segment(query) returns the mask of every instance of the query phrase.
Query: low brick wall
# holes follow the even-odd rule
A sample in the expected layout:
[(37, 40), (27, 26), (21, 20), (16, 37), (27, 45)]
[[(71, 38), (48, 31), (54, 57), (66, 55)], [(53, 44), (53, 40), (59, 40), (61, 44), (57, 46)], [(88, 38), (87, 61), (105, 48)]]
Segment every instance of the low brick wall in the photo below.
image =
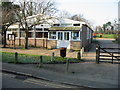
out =
[[(47, 47), (47, 40), (45, 39), (36, 39), (36, 47)], [(30, 47), (34, 47), (35, 46), (35, 42), (34, 38), (29, 38), (28, 41), (28, 46)], [(25, 44), (25, 39), (23, 37), (21, 40), (21, 46), (24, 46)], [(18, 37), (15, 41), (15, 45), (19, 45), (19, 40)], [(7, 40), (7, 44), (10, 45), (8, 44), (12, 45), (12, 41)]]
[(75, 50), (80, 50), (81, 48), (81, 41), (71, 41), (70, 44), (70, 49)]
[(47, 47), (48, 49), (57, 48), (57, 40), (47, 40)]

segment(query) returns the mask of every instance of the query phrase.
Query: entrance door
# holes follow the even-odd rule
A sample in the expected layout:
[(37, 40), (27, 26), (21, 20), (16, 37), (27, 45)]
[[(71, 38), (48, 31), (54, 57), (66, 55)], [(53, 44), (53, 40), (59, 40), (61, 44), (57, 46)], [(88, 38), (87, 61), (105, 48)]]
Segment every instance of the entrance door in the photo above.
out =
[(66, 47), (68, 49), (70, 49), (70, 32), (66, 31), (64, 32), (58, 32), (57, 36), (58, 35), (57, 45), (57, 48)]

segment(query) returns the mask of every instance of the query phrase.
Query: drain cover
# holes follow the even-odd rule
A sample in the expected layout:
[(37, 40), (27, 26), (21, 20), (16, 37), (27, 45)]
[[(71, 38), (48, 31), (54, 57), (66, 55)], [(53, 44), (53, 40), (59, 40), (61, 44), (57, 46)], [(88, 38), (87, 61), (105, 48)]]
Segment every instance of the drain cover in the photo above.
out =
[(22, 76), (18, 75), (14, 77), (15, 79), (26, 80), (27, 78), (27, 76)]

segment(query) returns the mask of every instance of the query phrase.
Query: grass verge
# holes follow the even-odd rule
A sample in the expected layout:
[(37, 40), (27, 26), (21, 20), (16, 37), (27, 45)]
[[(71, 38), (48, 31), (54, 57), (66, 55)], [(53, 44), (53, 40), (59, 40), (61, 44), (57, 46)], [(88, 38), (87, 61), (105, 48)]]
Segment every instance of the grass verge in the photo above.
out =
[[(28, 54), (20, 54), (19, 52), (18, 57), (18, 62), (17, 60), (18, 63), (29, 64), (36, 64), (40, 62), (40, 55), (34, 55)], [(70, 63), (76, 63), (81, 61), (74, 58), (67, 58), (58, 57), (54, 57), (54, 61), (51, 61), (51, 56), (46, 56), (41, 55), (42, 56), (43, 56), (43, 63), (46, 64), (61, 63), (65, 63), (67, 59), (71, 60), (70, 61)], [(7, 52), (0, 52), (0, 53), (2, 56), (2, 62), (13, 63), (15, 62), (15, 53)]]
[[(102, 34), (102, 38), (107, 38), (114, 39), (115, 38), (115, 34)], [(100, 35), (98, 34), (97, 33), (96, 38), (100, 38)]]

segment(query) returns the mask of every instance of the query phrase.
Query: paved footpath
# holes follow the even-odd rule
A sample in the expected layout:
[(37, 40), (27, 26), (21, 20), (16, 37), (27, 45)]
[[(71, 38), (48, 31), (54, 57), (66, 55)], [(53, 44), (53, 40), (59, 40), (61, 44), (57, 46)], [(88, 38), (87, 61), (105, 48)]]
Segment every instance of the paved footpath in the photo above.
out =
[[(86, 57), (90, 57), (93, 62), (82, 62), (78, 63), (70, 64), (69, 68), (69, 72), (67, 74), (65, 69), (66, 67), (66, 65), (64, 64), (45, 64), (44, 63), (43, 68), (38, 68), (36, 64), (14, 64), (2, 63), (2, 69), (5, 70), (19, 72), (26, 74), (33, 75), (33, 76), (42, 78), (57, 82), (62, 82), (71, 84), (76, 85), (89, 87), (96, 88), (118, 88), (118, 69), (118, 64), (104, 63), (96, 64), (95, 61), (95, 56), (92, 55), (95, 55), (95, 47), (91, 47), (93, 48), (86, 54)], [(101, 41), (99, 40), (101, 43), (102, 41), (101, 39)], [(88, 59), (85, 60), (89, 60), (89, 58)], [(106, 40), (105, 42), (107, 42)], [(92, 59), (93, 57), (93, 61)]]
[(31, 75), (37, 77), (38, 77), (52, 81), (66, 83), (76, 85), (88, 87), (95, 88), (117, 88), (118, 86), (118, 65), (114, 64), (98, 64), (100, 65), (93, 63), (82, 63), (74, 64), (70, 64), (69, 72), (67, 74), (65, 71), (65, 64), (59, 64), (55, 65), (51, 64), (49, 65), (47, 64), (42, 68), (35, 67), (38, 65), (34, 65), (18, 64), (13, 64), (3, 63), (2, 65), (2, 69), (4, 70), (17, 72)]
[(118, 48), (120, 46), (118, 44), (111, 42), (115, 40), (113, 39), (97, 39), (99, 42), (100, 46), (106, 48), (104, 47), (113, 48)]

